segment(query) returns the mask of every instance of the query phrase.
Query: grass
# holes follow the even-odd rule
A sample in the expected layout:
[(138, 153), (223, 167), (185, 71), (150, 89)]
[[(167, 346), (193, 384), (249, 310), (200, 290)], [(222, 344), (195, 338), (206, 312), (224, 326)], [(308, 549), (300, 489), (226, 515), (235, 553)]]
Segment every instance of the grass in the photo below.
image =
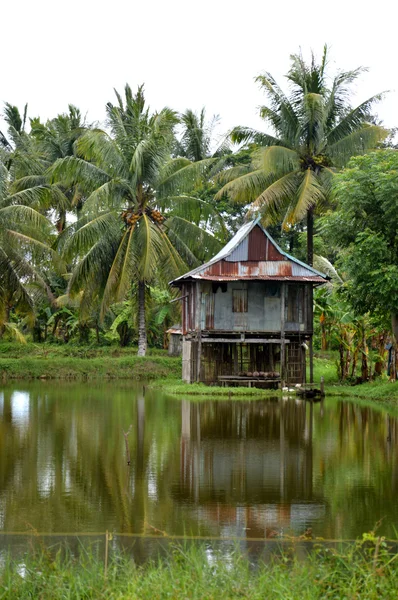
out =
[(384, 405), (398, 407), (398, 383), (389, 381), (385, 374), (378, 380), (357, 385), (353, 385), (349, 383), (343, 384), (339, 383), (337, 376), (336, 363), (336, 357), (331, 353), (327, 353), (323, 354), (319, 353), (314, 359), (314, 380), (317, 385), (324, 376), (326, 393), (328, 395), (349, 397), (371, 401), (375, 401)]
[(158, 380), (151, 383), (150, 386), (153, 389), (158, 389), (167, 394), (178, 396), (196, 396), (204, 398), (213, 397), (230, 399), (231, 397), (236, 398), (257, 398), (267, 396), (275, 396), (281, 393), (277, 390), (242, 387), (232, 387), (210, 386), (200, 383), (187, 384), (180, 379), (167, 378), (166, 380)]
[[(58, 344), (48, 343), (38, 344), (31, 342), (25, 344), (1, 341), (0, 344), (0, 358), (20, 358), (31, 357), (48, 359), (59, 358), (82, 358), (86, 359), (97, 358), (116, 358), (129, 356), (133, 356), (137, 354), (137, 347), (132, 346), (122, 347), (115, 345), (104, 346), (90, 345), (83, 345), (71, 343), (65, 344)], [(157, 348), (148, 348), (147, 356), (168, 356), (165, 350)]]
[[(147, 357), (138, 358), (134, 347), (121, 348), (117, 346), (83, 346), (71, 344), (18, 344), (14, 342), (0, 342), (0, 380), (31, 379), (93, 380), (98, 379), (149, 380), (157, 381), (151, 385), (167, 393), (179, 397), (188, 395), (203, 398), (213, 397), (226, 398), (257, 398), (276, 395), (276, 390), (263, 390), (245, 387), (225, 388), (218, 386), (206, 386), (202, 384), (186, 384), (181, 381), (181, 359), (167, 356), (166, 351), (159, 349), (149, 349)], [(324, 376), (327, 395), (342, 396), (365, 400), (390, 407), (398, 407), (398, 384), (389, 382), (386, 378), (356, 386), (338, 384), (335, 353), (316, 353), (314, 360), (314, 380), (317, 385)]]
[(149, 352), (148, 356), (144, 358), (137, 357), (134, 348), (123, 349), (114, 347), (92, 348), (65, 345), (61, 346), (54, 345), (43, 346), (32, 344), (22, 345), (2, 343), (0, 347), (0, 380), (6, 381), (12, 379), (63, 379), (67, 380), (118, 379), (148, 380), (169, 377), (179, 377), (181, 373), (181, 362), (179, 358), (168, 357), (164, 351)]
[(282, 554), (267, 562), (251, 560), (237, 548), (226, 554), (218, 553), (203, 545), (179, 546), (166, 556), (140, 566), (127, 556), (117, 552), (112, 554), (105, 573), (104, 561), (94, 554), (82, 550), (79, 556), (75, 557), (69, 552), (59, 552), (53, 557), (47, 551), (40, 555), (29, 555), (20, 560), (8, 558), (0, 569), (0, 599), (21, 600), (36, 598), (52, 600), (89, 598), (98, 599), (127, 599), (132, 600), (183, 599), (187, 598), (212, 600), (239, 599), (262, 600), (266, 598), (289, 600), (310, 600), (334, 598), (359, 598), (365, 600), (397, 598), (398, 584), (398, 554), (391, 553), (383, 539), (371, 537), (370, 541), (347, 544), (338, 549), (313, 549), (305, 560), (299, 560), (294, 555)]

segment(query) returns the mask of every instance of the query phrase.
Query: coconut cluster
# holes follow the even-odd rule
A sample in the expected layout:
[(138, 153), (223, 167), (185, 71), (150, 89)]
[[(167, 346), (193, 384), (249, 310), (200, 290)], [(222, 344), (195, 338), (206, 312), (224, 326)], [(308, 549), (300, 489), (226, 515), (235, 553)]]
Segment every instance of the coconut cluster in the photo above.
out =
[[(142, 210), (135, 212), (132, 210), (127, 210), (121, 213), (122, 218), (128, 226), (133, 227), (138, 222), (142, 215)], [(146, 213), (155, 223), (160, 224), (164, 221), (164, 218), (159, 211), (153, 209), (147, 208), (145, 211)]]
[(163, 222), (164, 218), (159, 211), (152, 209), (154, 210), (150, 210), (149, 213), (150, 217), (157, 223), (160, 224)]
[(140, 218), (141, 214), (135, 212), (129, 211), (125, 211), (121, 214), (124, 221), (125, 221), (127, 225), (134, 226)]

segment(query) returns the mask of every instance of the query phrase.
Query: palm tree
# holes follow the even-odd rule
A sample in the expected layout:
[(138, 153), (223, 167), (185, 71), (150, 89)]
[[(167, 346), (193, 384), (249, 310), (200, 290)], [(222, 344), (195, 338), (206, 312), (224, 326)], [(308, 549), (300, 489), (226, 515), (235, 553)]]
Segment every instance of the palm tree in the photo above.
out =
[(23, 128), (22, 133), (18, 132), (12, 122), (13, 111), (6, 119), (9, 124), (9, 130), (15, 142), (15, 146), (10, 153), (10, 170), (13, 180), (10, 190), (13, 203), (28, 205), (49, 215), (54, 221), (58, 232), (62, 232), (66, 225), (66, 217), (68, 212), (79, 212), (84, 199), (77, 186), (63, 187), (58, 184), (50, 184), (47, 175), (47, 170), (60, 158), (74, 155), (75, 141), (86, 131), (87, 127), (83, 120), (79, 109), (69, 104), (68, 113), (59, 115), (43, 124), (38, 117), (30, 120), (31, 129), (28, 135)]
[(180, 115), (180, 120), (182, 127), (181, 136), (176, 140), (175, 152), (178, 156), (182, 156), (196, 162), (201, 161), (212, 156), (217, 157), (224, 155), (231, 152), (225, 140), (213, 150), (214, 138), (214, 129), (219, 121), (219, 117), (215, 115), (210, 121), (206, 121), (206, 110), (203, 106), (198, 116), (192, 109), (188, 109)]
[(341, 72), (328, 84), (327, 69), (327, 47), (325, 45), (321, 63), (317, 63), (313, 54), (309, 66), (300, 54), (291, 56), (291, 67), (287, 75), (291, 90), (289, 95), (285, 94), (269, 72), (255, 78), (268, 97), (269, 103), (260, 109), (260, 115), (272, 127), (273, 133), (264, 133), (245, 127), (236, 127), (231, 134), (233, 142), (253, 144), (253, 158), (250, 166), (233, 168), (222, 175), (225, 184), (217, 196), (229, 195), (233, 200), (251, 204), (250, 211), (259, 211), (267, 222), (283, 219), (283, 228), (287, 229), (307, 217), (307, 261), (312, 266), (313, 258), (313, 235), (314, 211), (327, 201), (334, 170), (346, 164), (351, 156), (364, 153), (373, 148), (386, 137), (387, 131), (375, 123), (371, 112), (374, 104), (382, 98), (382, 94), (373, 96), (355, 108), (349, 104), (349, 87), (365, 69), (359, 68), (352, 71)]
[(60, 259), (50, 247), (53, 232), (51, 225), (45, 217), (31, 207), (13, 204), (8, 193), (10, 174), (4, 165), (0, 162), (0, 337), (9, 326), (11, 309), (26, 317), (33, 318), (36, 299), (45, 296), (48, 302), (54, 301), (51, 292), (44, 275), (46, 266), (50, 266), (52, 258), (60, 265)]
[(185, 270), (187, 265), (198, 264), (197, 256), (202, 256), (219, 248), (219, 243), (206, 229), (206, 225), (218, 216), (206, 203), (185, 194), (213, 163), (213, 158), (194, 163), (187, 158), (170, 159), (170, 153), (174, 140), (174, 129), (178, 121), (176, 113), (167, 107), (152, 115), (146, 106), (142, 85), (134, 96), (130, 87), (126, 84), (124, 101), (116, 91), (117, 105), (108, 103), (106, 108), (111, 135), (99, 129), (89, 131), (76, 142), (77, 156), (59, 159), (51, 170), (53, 182), (60, 182), (65, 186), (78, 184), (87, 197), (81, 218), (61, 234), (60, 243), (67, 259), (79, 256), (69, 284), (69, 293), (73, 296), (83, 291), (80, 307), (82, 311), (89, 310), (92, 297), (99, 294), (101, 298), (101, 319), (105, 315), (111, 304), (125, 299), (136, 281), (138, 293), (138, 356), (145, 356), (147, 344), (145, 313), (145, 298), (147, 285), (156, 279), (164, 282)]

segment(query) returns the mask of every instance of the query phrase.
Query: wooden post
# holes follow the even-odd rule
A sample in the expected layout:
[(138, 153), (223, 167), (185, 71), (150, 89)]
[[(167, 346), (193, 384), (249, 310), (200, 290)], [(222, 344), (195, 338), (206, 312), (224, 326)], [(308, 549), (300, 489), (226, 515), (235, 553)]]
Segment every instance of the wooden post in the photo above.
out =
[(234, 374), (237, 375), (238, 373), (238, 348), (236, 343), (234, 346)]
[(285, 385), (286, 373), (286, 368), (285, 361), (286, 363), (285, 332), (285, 303), (286, 285), (282, 283), (281, 288), (281, 348), (280, 357), (281, 385), (282, 389)]
[(200, 283), (198, 280), (196, 283), (196, 307), (195, 321), (196, 319), (195, 328), (197, 331), (198, 340), (197, 347), (197, 353), (196, 376), (196, 381), (200, 383), (201, 367), (202, 340), (201, 331), (201, 300)]
[(313, 361), (313, 289), (312, 284), (309, 288), (308, 310), (309, 318), (309, 327), (310, 331), (309, 348), (310, 372), (310, 384), (314, 384)]
[(322, 375), (320, 382), (320, 391), (321, 397), (323, 397), (325, 396), (324, 385), (324, 378)]
[(200, 374), (201, 376), (201, 362), (202, 344), (202, 340), (201, 331), (198, 332), (197, 352), (197, 356), (196, 375), (196, 381), (199, 382), (201, 381)]
[(313, 343), (312, 334), (309, 341), (309, 349), (310, 369), (310, 384), (313, 384), (314, 382), (313, 362)]

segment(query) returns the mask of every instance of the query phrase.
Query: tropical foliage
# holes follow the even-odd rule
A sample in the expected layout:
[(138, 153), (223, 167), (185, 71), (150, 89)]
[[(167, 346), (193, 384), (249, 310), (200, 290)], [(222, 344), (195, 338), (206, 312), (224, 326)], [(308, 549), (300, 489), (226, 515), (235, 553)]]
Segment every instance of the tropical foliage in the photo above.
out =
[(132, 281), (137, 281), (139, 325), (139, 355), (145, 355), (147, 343), (147, 331), (145, 319), (145, 288), (157, 279), (163, 283), (181, 274), (190, 265), (198, 264), (198, 255), (203, 258), (203, 251), (212, 253), (219, 245), (206, 226), (221, 221), (211, 207), (184, 192), (194, 185), (201, 172), (210, 166), (202, 161), (195, 163), (185, 158), (170, 159), (170, 152), (174, 139), (173, 133), (178, 120), (177, 113), (167, 108), (151, 115), (146, 106), (142, 86), (134, 96), (129, 86), (125, 88), (125, 102), (117, 93), (118, 105), (107, 104), (108, 124), (113, 135), (98, 129), (91, 130), (76, 141), (76, 155), (57, 160), (51, 170), (51, 181), (79, 187), (86, 196), (82, 217), (70, 226), (59, 241), (59, 246), (68, 259), (78, 258), (69, 285), (71, 296), (82, 293), (81, 308), (82, 313), (91, 307), (94, 298), (99, 297), (102, 320), (112, 303), (122, 301), (131, 289)]
[[(64, 343), (138, 345), (139, 355), (144, 355), (148, 344), (159, 348), (167, 344), (166, 330), (179, 322), (179, 304), (167, 284), (172, 278), (212, 257), (249, 215), (259, 213), (282, 247), (331, 275), (331, 285), (316, 292), (314, 303), (316, 328), (320, 349), (338, 351), (338, 370), (341, 380), (381, 373), (387, 344), (394, 342), (398, 333), (397, 217), (398, 161), (394, 140), (385, 140), (387, 132), (374, 116), (374, 105), (384, 97), (380, 93), (353, 108), (350, 88), (365, 70), (341, 71), (331, 78), (326, 46), (320, 62), (313, 56), (308, 64), (301, 54), (292, 55), (286, 94), (268, 72), (255, 78), (268, 99), (260, 112), (270, 130), (263, 132), (236, 126), (229, 135), (217, 135), (218, 117), (207, 118), (205, 108), (180, 114), (168, 107), (151, 112), (141, 85), (134, 94), (129, 85), (106, 105), (106, 121), (103, 126), (87, 122), (77, 107), (69, 105), (66, 112), (46, 121), (28, 117), (28, 111), (5, 103), (3, 113), (6, 129), (0, 132), (0, 335)], [(231, 141), (241, 146), (232, 151)]]
[(250, 165), (229, 170), (222, 176), (225, 184), (218, 194), (219, 198), (226, 193), (233, 201), (250, 205), (250, 212), (256, 211), (263, 215), (265, 223), (282, 221), (282, 227), (288, 230), (306, 217), (308, 238), (307, 263), (313, 264), (313, 223), (315, 210), (322, 211), (327, 206), (334, 170), (346, 164), (351, 156), (361, 154), (378, 145), (387, 135), (387, 131), (375, 123), (372, 111), (375, 103), (382, 99), (382, 94), (377, 94), (354, 108), (350, 105), (349, 92), (350, 86), (364, 72), (362, 68), (339, 73), (329, 82), (328, 71), (328, 51), (325, 45), (321, 62), (317, 63), (314, 54), (309, 65), (304, 60), (301, 53), (291, 56), (291, 67), (286, 77), (291, 90), (286, 95), (270, 73), (261, 74), (256, 79), (269, 102), (260, 108), (260, 115), (271, 128), (270, 133), (257, 131), (247, 127), (236, 127), (231, 134), (233, 142), (249, 144), (252, 149), (252, 161)]

